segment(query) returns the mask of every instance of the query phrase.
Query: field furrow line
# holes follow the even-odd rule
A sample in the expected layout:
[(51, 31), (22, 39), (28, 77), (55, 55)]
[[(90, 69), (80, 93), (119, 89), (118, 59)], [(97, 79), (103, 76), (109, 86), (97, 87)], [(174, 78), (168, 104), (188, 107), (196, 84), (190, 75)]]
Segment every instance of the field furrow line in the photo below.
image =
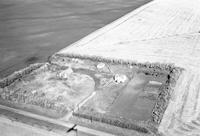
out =
[(199, 79), (198, 74), (193, 76), (193, 80), (189, 82), (189, 85), (188, 83), (189, 86), (186, 86), (186, 89), (188, 89), (187, 98), (187, 99), (185, 98), (184, 100), (185, 104), (184, 102), (184, 107), (182, 117), (182, 121), (183, 119), (186, 123), (187, 122), (191, 121), (193, 111), (194, 112), (195, 112), (194, 109), (195, 103), (197, 103), (198, 99), (196, 99), (196, 95), (198, 91), (196, 90), (198, 90), (197, 85), (198, 87), (199, 82), (196, 82), (200, 80)]
[(192, 76), (190, 77), (184, 90), (185, 90), (184, 93), (184, 94), (182, 98), (182, 104), (181, 109), (179, 114), (179, 118), (182, 119), (183, 119), (183, 116), (185, 108), (186, 103), (187, 103), (189, 91), (190, 90), (191, 84), (194, 78), (194, 75), (190, 75)]

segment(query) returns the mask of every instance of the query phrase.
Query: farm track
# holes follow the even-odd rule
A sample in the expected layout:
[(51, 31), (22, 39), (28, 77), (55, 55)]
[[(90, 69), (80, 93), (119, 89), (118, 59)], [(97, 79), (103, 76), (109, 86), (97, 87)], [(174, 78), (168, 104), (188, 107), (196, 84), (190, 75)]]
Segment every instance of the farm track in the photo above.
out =
[(115, 22), (97, 31), (85, 38), (58, 52), (57, 54), (73, 54), (73, 56), (98, 56), (106, 58), (128, 60), (135, 61), (143, 63), (147, 62), (174, 63), (176, 66), (184, 68), (184, 70), (177, 83), (174, 89), (174, 93), (170, 101), (159, 128), (159, 132), (166, 136), (200, 136), (200, 73), (199, 69), (200, 65), (200, 0), (156, 0), (132, 12)]

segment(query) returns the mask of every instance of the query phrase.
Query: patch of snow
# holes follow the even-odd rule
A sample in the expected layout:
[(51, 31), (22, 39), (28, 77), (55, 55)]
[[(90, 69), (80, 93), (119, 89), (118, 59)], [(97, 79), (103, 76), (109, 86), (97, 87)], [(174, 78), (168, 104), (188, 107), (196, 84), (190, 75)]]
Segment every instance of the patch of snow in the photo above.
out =
[(162, 83), (157, 81), (149, 81), (149, 84), (156, 85), (162, 85)]
[(127, 76), (125, 75), (116, 74), (113, 78), (116, 83), (123, 83), (127, 80)]
[(98, 69), (101, 69), (105, 67), (105, 64), (103, 63), (99, 63), (97, 66)]

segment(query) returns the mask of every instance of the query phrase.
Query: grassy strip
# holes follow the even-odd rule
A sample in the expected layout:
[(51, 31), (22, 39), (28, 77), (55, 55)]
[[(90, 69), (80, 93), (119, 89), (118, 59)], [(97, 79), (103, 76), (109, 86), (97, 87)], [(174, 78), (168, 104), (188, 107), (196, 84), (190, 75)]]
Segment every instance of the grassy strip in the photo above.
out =
[(1, 80), (0, 81), (0, 88), (4, 88), (4, 87), (8, 86), (17, 80), (23, 77), (23, 76), (28, 74), (44, 65), (44, 63), (37, 63), (35, 64), (31, 64), (30, 66), (23, 69), (19, 71), (15, 72), (9, 76)]

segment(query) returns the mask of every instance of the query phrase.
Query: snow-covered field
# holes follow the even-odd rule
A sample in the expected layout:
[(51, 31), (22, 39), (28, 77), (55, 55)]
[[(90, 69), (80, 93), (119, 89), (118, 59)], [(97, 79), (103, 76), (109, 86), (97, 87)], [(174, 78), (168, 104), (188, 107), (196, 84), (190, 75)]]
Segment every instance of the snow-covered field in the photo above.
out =
[(177, 66), (185, 69), (177, 82), (173, 96), (169, 104), (159, 128), (160, 132), (167, 136), (181, 136), (186, 135), (195, 136), (200, 134), (200, 73), (199, 69), (200, 65), (200, 0), (156, 0), (128, 14), (117, 21), (95, 32), (83, 39), (57, 53), (58, 54), (74, 54), (74, 56), (100, 56), (106, 58), (120, 59), (141, 62), (150, 62), (173, 63)]

